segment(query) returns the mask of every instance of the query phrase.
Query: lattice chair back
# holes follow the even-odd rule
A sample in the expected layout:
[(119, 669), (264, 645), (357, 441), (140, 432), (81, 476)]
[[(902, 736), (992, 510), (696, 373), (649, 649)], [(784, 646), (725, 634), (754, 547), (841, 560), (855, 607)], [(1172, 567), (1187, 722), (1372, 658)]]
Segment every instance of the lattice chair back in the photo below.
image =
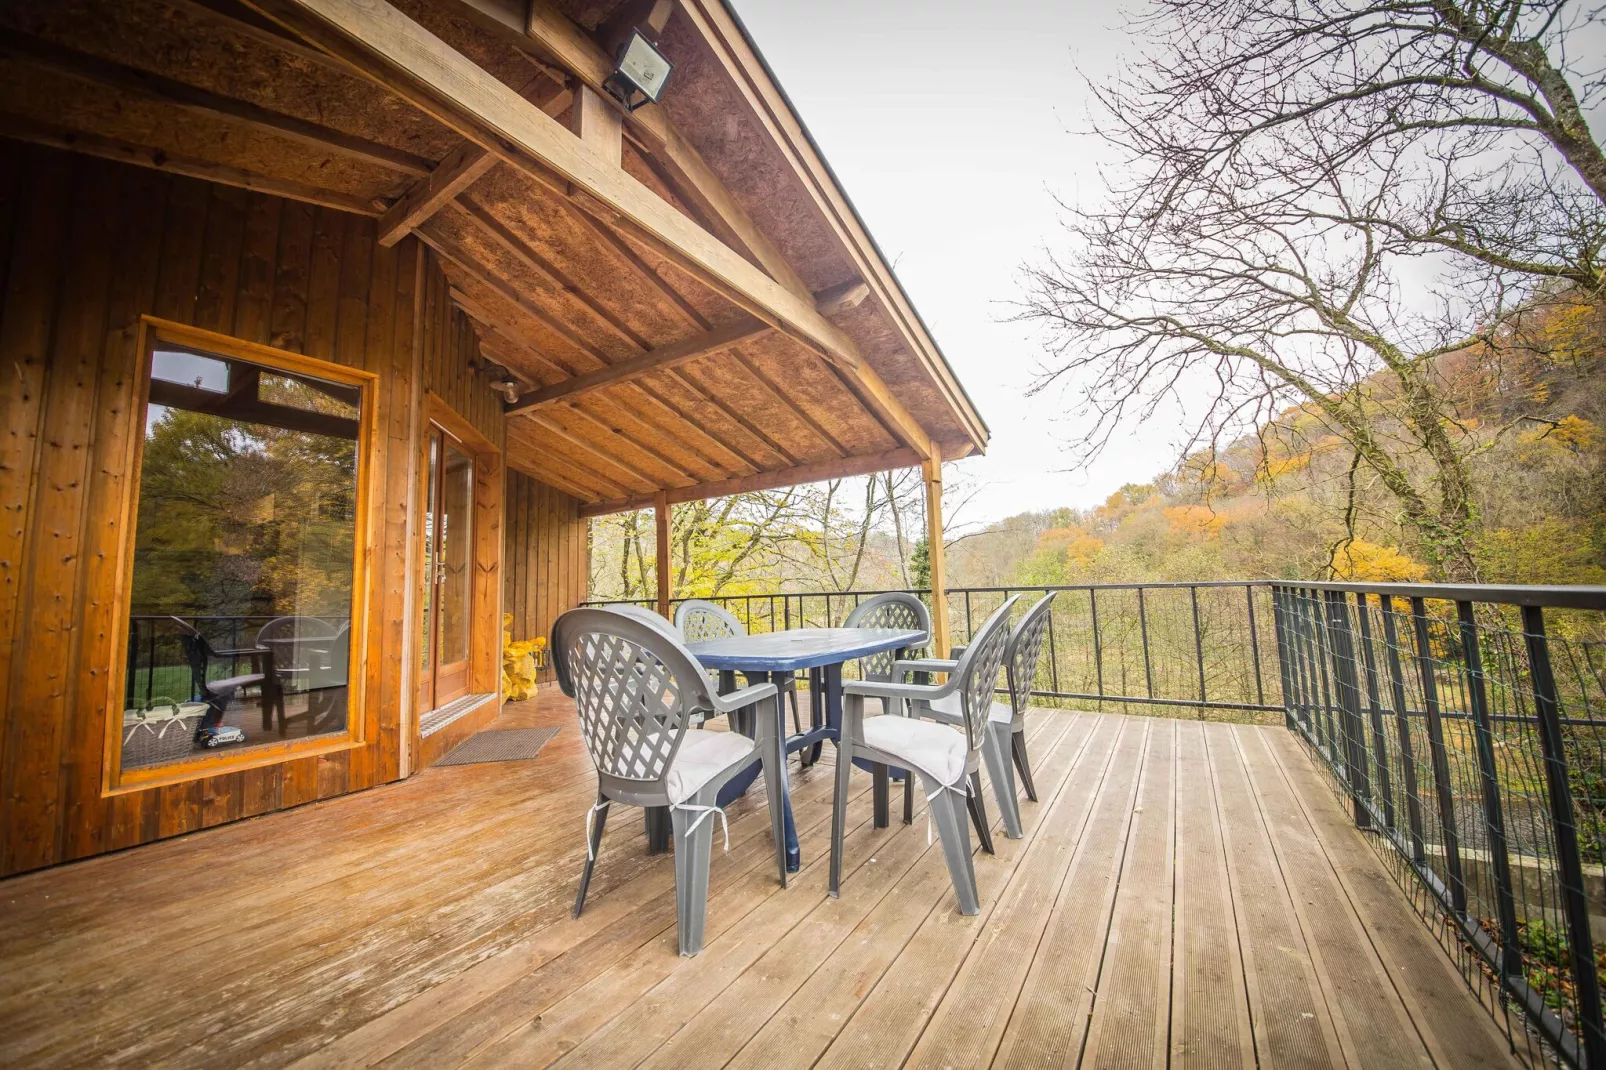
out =
[(915, 651), (925, 646), (931, 633), (931, 617), (926, 605), (916, 595), (900, 592), (872, 596), (853, 609), (844, 622), (845, 628), (877, 628), (921, 631), (924, 637), (905, 651), (890, 650), (873, 654), (858, 661), (861, 679), (890, 681), (894, 661), (901, 656), (906, 658), (916, 656)]
[(706, 600), (694, 599), (682, 603), (675, 612), (674, 623), (684, 635), (686, 643), (691, 644), (746, 635), (746, 630), (738, 619), (722, 606)]
[(1051, 623), (1051, 606), (1058, 592), (1051, 592), (1031, 607), (1015, 627), (1009, 639), (1004, 661), (1012, 711), (1018, 717), (1023, 714), (1028, 705), (1044, 640)]
[(683, 636), (676, 626), (653, 610), (631, 603), (616, 603), (605, 605), (599, 608), (638, 620), (666, 633), (678, 640), (683, 640)]
[(998, 677), (1010, 636), (1009, 620), (1014, 604), (1021, 596), (1010, 596), (973, 634), (970, 643), (956, 665), (955, 673), (965, 715), (967, 739), (971, 750), (977, 750), (984, 740)]
[(615, 612), (598, 609), (576, 609), (563, 614), (554, 625), (552, 649), (561, 667), (559, 673), (572, 687), (584, 743), (610, 796), (621, 789), (636, 795), (667, 795), (666, 778), (670, 765), (695, 715), (714, 711), (703, 669), (681, 643), (666, 631)]

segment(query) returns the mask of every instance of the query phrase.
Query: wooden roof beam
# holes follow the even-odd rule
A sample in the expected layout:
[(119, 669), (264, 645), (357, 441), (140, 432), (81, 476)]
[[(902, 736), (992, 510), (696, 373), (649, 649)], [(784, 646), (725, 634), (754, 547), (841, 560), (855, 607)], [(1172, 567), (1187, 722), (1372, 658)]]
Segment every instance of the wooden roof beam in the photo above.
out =
[[(500, 162), (499, 158), (472, 141), (465, 140), (443, 158), (429, 174), (419, 180), (386, 209), (379, 223), (379, 243), (391, 247), (467, 190)], [(533, 101), (547, 114), (556, 117), (570, 107), (571, 93), (560, 84), (543, 98)], [(543, 84), (550, 84), (543, 74), (526, 87), (526, 96)]]
[(814, 294), (816, 308), (821, 314), (830, 317), (858, 307), (869, 296), (870, 288), (862, 278), (855, 277), (847, 282), (825, 289)]
[[(922, 463), (922, 458), (906, 447), (878, 453), (809, 463), (785, 469), (687, 487), (667, 490), (668, 503), (675, 504), (852, 476), (871, 474), (897, 468), (912, 467)], [(651, 507), (654, 496), (649, 495), (590, 503), (582, 506), (578, 514), (584, 518)]]
[(24, 141), (225, 185), (246, 189), (371, 217), (379, 213), (365, 200), (356, 196), (215, 163), (171, 154), (163, 149), (77, 131), (19, 116), (0, 113), (0, 135)]
[(755, 319), (748, 318), (678, 342), (659, 347), (643, 354), (534, 391), (506, 408), (508, 415), (526, 413), (598, 390), (638, 379), (653, 372), (676, 367), (687, 362), (717, 353), (770, 331), (769, 325)]
[(186, 111), (240, 123), (313, 148), (409, 175), (428, 175), (432, 163), (425, 157), (205, 90), (174, 79), (67, 49), (37, 37), (0, 29), (0, 56), (97, 86), (160, 100)]
[[(577, 202), (603, 214), (615, 225), (625, 225), (759, 317), (769, 319), (833, 362), (856, 370), (863, 363), (854, 342), (815, 309), (812, 294), (800, 295), (765, 274), (544, 113), (396, 8), (358, 0), (251, 0), (251, 4), (347, 61), (442, 122), (490, 150), (537, 181), (551, 185), (550, 169), (589, 196)], [(913, 422), (905, 429), (921, 450), (929, 444), (924, 432)]]

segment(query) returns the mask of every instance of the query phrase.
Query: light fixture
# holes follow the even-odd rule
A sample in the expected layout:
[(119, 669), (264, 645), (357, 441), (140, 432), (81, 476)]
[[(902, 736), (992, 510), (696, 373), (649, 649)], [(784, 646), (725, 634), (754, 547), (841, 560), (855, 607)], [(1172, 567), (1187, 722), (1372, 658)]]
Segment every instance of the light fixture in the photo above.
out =
[(617, 52), (616, 69), (604, 80), (604, 87), (629, 110), (633, 111), (647, 103), (657, 103), (672, 72), (674, 66), (639, 29), (633, 29)]
[(491, 382), (492, 389), (498, 391), (509, 405), (517, 404), (520, 398), (522, 385), (519, 380), (510, 374), (505, 372), (501, 377)]

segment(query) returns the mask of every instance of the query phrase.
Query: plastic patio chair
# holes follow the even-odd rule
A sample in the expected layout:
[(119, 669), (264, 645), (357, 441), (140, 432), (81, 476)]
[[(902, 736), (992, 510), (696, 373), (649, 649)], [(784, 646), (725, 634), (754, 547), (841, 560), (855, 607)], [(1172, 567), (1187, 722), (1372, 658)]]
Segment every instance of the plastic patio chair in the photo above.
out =
[[(892, 650), (879, 652), (857, 660), (860, 679), (887, 681), (894, 680), (893, 666), (900, 653), (907, 659), (920, 657), (930, 639), (932, 627), (930, 611), (920, 597), (904, 592), (892, 592), (874, 596), (859, 603), (849, 614), (842, 625), (847, 628), (885, 628), (921, 631), (924, 637), (919, 643), (902, 651)], [(913, 811), (913, 777), (904, 776), (903, 823), (911, 824)], [(929, 680), (923, 673), (914, 682), (925, 683)], [(885, 779), (887, 772), (878, 768), (876, 775)], [(896, 712), (904, 712), (899, 701)]]
[[(843, 720), (838, 745), (829, 894), (839, 896), (845, 823), (853, 758), (862, 757), (876, 763), (912, 769), (921, 779), (926, 795), (930, 819), (937, 829), (962, 915), (979, 914), (979, 901), (963, 805), (980, 828), (986, 828), (985, 808), (979, 792), (979, 763), (992, 697), (1008, 637), (1008, 616), (1018, 596), (1012, 596), (983, 623), (943, 684), (927, 685), (865, 680), (845, 683)], [(957, 693), (965, 716), (962, 730), (923, 717), (929, 703)], [(915, 716), (888, 714), (865, 719), (864, 700), (868, 697), (908, 702)]]
[[(587, 856), (573, 910), (575, 918), (581, 914), (610, 807), (615, 802), (644, 807), (669, 807), (673, 832), (679, 954), (696, 955), (703, 943), (714, 822), (724, 818), (716, 803), (719, 788), (758, 759), (762, 763), (780, 883), (786, 885), (781, 741), (773, 729), (778, 691), (773, 684), (758, 684), (721, 696), (708, 686), (706, 672), (684, 645), (663, 629), (623, 614), (601, 609), (575, 609), (564, 614), (554, 623), (552, 647), (560, 685), (575, 701), (583, 740), (598, 772), (598, 797), (587, 817)], [(690, 727), (694, 713), (726, 714), (759, 704), (770, 704), (757, 718), (758, 738)]]
[[(1037, 799), (1025, 745), (1024, 719), (1043, 642), (1050, 620), (1050, 611), (1057, 592), (1050, 592), (1029, 609), (1009, 634), (1004, 656), (1009, 703), (990, 701), (983, 755), (1003, 818), (1006, 837), (1019, 839), (1022, 834), (1014, 776), (1017, 769), (1030, 801)], [(932, 701), (920, 711), (921, 715), (949, 724), (962, 724), (965, 715), (957, 694)], [(895, 674), (917, 671), (952, 671), (957, 662), (932, 659), (898, 662)]]
[[(677, 606), (674, 616), (674, 624), (688, 644), (747, 635), (746, 629), (735, 615), (716, 603), (700, 599), (690, 599)], [(794, 731), (802, 733), (799, 702), (795, 679), (789, 679), (781, 687), (790, 696)]]

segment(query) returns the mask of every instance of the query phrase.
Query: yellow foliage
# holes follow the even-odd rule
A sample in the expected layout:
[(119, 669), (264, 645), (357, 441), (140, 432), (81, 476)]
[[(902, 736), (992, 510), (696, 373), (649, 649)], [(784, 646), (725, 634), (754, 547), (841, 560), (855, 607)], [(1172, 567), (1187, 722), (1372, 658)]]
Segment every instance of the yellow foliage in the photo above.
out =
[(1385, 547), (1362, 540), (1354, 540), (1336, 554), (1333, 561), (1334, 572), (1340, 579), (1359, 582), (1419, 582), (1427, 576), (1427, 568), (1404, 554), (1396, 547)]
[(532, 697), (536, 691), (538, 673), (548, 641), (539, 636), (529, 640), (513, 641), (511, 628), (514, 615), (510, 613), (503, 613), (503, 639), (502, 693), (506, 701), (518, 701)]
[(1548, 436), (1551, 441), (1574, 452), (1583, 452), (1592, 448), (1598, 439), (1599, 427), (1591, 421), (1575, 415), (1569, 415), (1562, 418)]
[(1163, 512), (1172, 531), (1190, 538), (1210, 539), (1219, 535), (1226, 522), (1226, 517), (1204, 506), (1196, 505), (1183, 505), (1164, 508)]
[(1091, 567), (1104, 546), (1103, 540), (1089, 535), (1081, 535), (1071, 540), (1064, 549), (1067, 566), (1074, 570), (1085, 570)]

